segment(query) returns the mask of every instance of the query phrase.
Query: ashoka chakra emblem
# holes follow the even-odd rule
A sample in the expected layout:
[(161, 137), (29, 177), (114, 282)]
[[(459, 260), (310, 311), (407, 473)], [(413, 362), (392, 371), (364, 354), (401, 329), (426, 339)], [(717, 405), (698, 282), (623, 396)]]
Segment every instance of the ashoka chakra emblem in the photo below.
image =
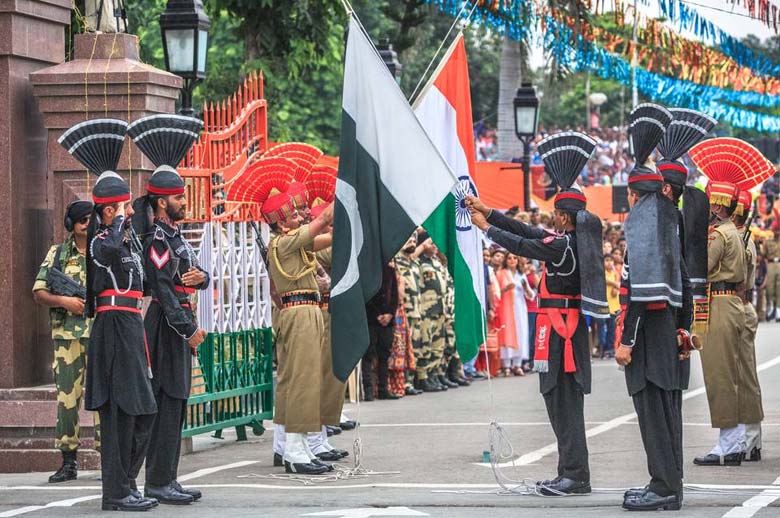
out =
[(465, 205), (465, 197), (469, 195), (477, 196), (476, 189), (469, 176), (461, 176), (456, 187), (454, 192), (456, 205), (455, 209), (456, 213), (456, 229), (459, 231), (466, 231), (471, 230), (472, 226), (470, 215)]

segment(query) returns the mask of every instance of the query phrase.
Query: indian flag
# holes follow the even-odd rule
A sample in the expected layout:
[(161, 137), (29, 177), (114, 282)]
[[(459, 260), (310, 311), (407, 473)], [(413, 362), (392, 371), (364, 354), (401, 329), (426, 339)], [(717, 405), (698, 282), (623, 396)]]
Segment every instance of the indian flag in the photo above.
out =
[[(482, 232), (471, 224), (470, 217), (464, 203), (467, 194), (476, 195), (475, 177), (475, 153), (468, 67), (464, 38), (461, 32), (453, 42), (428, 83), (415, 102), (413, 108), (428, 135), (459, 180), (448, 198), (456, 205), (453, 213), (451, 205), (442, 207), (442, 213), (437, 218), (423, 224), (438, 246), (450, 259), (448, 266), (455, 282), (455, 331), (457, 348), (462, 359), (468, 360), (476, 356), (480, 344), (484, 342), (485, 291), (482, 246)], [(449, 219), (455, 217), (453, 236)], [(436, 228), (442, 224), (445, 228)]]
[[(368, 348), (369, 339), (364, 305), (381, 288), (383, 267), (395, 255), (417, 226), (424, 226), (435, 242), (448, 256), (449, 266), (455, 280), (456, 304), (468, 304), (457, 299), (459, 286), (466, 285), (472, 292), (471, 310), (456, 309), (456, 326), (470, 321), (476, 337), (482, 330), (482, 319), (479, 299), (473, 288), (473, 279), (465, 276), (470, 270), (457, 244), (458, 227), (465, 227), (464, 213), (457, 194), (459, 181), (416, 117), (401, 91), (357, 21), (351, 16), (345, 62), (339, 170), (337, 179), (333, 247), (332, 286), (330, 302), (334, 374), (344, 382)], [(466, 344), (479, 339), (458, 336)]]

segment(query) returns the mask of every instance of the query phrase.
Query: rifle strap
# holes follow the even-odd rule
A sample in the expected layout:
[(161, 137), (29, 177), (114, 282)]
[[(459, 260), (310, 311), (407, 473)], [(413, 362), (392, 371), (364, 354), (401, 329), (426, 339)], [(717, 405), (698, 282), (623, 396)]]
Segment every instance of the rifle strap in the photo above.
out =
[(56, 250), (54, 260), (51, 267), (60, 271), (63, 272), (62, 256), (62, 251), (64, 243), (58, 245)]

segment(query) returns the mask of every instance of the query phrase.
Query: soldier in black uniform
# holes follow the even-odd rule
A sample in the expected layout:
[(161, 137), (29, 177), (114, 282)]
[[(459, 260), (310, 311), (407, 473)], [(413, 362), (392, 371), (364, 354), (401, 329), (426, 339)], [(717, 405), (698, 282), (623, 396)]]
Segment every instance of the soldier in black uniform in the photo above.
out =
[(546, 138), (538, 146), (546, 169), (563, 189), (556, 195), (554, 221), (556, 232), (549, 232), (514, 220), (486, 207), (477, 198), (467, 198), (474, 225), (487, 232), (488, 237), (514, 254), (545, 262), (545, 269), (540, 286), (534, 369), (540, 372), (540, 388), (558, 444), (559, 460), (557, 478), (537, 482), (537, 492), (547, 496), (591, 493), (584, 416), (584, 395), (591, 391), (591, 373), (588, 330), (584, 314), (599, 318), (609, 317), (602, 257), (602, 235), (600, 219), (585, 210), (587, 198), (574, 185), (577, 176), (593, 152), (596, 142), (585, 135), (573, 132), (566, 132)]
[(681, 385), (681, 375), (687, 365), (680, 362), (678, 336), (682, 337), (680, 343), (689, 344), (692, 315), (692, 298), (682, 255), (679, 212), (671, 199), (663, 194), (664, 177), (643, 165), (664, 134), (674, 116), (663, 107), (651, 104), (641, 104), (631, 113), (630, 142), (637, 164), (628, 179), (628, 200), (632, 210), (626, 223), (627, 253), (623, 271), (622, 293), (625, 298), (622, 339), (616, 353), (616, 362), (625, 368), (627, 386), (637, 413), (641, 435), (646, 453), (651, 481), (646, 487), (629, 490), (624, 496), (623, 508), (631, 510), (679, 510), (682, 502)]
[(115, 172), (124, 142), (127, 123), (121, 120), (97, 119), (78, 124), (64, 133), (59, 142), (93, 173), (100, 175), (93, 188), (94, 211), (88, 228), (86, 317), (95, 317), (89, 343), (85, 390), (85, 408), (100, 413), (102, 438), (101, 464), (102, 470), (102, 510), (145, 511), (158, 504), (155, 500), (142, 497), (134, 483), (142, 465), (149, 441), (151, 426), (157, 409), (150, 382), (151, 373), (141, 314), (141, 300), (143, 292), (143, 272), (140, 255), (140, 248), (127, 222), (133, 213), (129, 203), (131, 197), (129, 185)]
[(186, 216), (186, 198), (184, 192), (184, 182), (175, 169), (196, 139), (203, 123), (191, 117), (156, 115), (137, 120), (128, 127), (128, 133), (139, 147), (157, 166), (147, 185), (147, 195), (136, 200), (137, 211), (141, 213), (135, 224), (138, 234), (144, 236), (144, 258), (151, 304), (146, 315), (145, 324), (154, 375), (152, 384), (158, 408), (146, 461), (145, 495), (156, 498), (163, 504), (187, 504), (201, 498), (200, 490), (182, 488), (177, 479), (181, 437), (191, 385), (192, 357), (206, 336), (206, 332), (198, 328), (190, 299), (195, 290), (205, 290), (209, 285), (209, 275), (198, 266), (194, 251), (182, 236), (176, 223)]

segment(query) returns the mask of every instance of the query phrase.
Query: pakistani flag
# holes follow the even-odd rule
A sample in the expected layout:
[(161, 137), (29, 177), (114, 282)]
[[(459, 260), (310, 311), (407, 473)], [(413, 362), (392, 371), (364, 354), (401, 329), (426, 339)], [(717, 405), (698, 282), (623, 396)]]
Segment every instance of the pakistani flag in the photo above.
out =
[[(345, 64), (339, 170), (337, 179), (333, 247), (332, 286), (330, 302), (334, 374), (344, 382), (366, 351), (369, 341), (364, 304), (380, 289), (383, 267), (399, 250), (417, 226), (424, 226), (435, 242), (445, 253), (454, 250), (454, 256), (449, 257), (450, 268), (455, 274), (456, 290), (462, 281), (458, 273), (468, 269), (452, 243), (457, 241), (457, 228), (465, 216), (453, 192), (459, 181), (424, 130), (387, 68), (355, 19), (350, 18)], [(471, 324), (481, 330), (481, 318)], [(480, 304), (475, 296), (472, 304)]]

